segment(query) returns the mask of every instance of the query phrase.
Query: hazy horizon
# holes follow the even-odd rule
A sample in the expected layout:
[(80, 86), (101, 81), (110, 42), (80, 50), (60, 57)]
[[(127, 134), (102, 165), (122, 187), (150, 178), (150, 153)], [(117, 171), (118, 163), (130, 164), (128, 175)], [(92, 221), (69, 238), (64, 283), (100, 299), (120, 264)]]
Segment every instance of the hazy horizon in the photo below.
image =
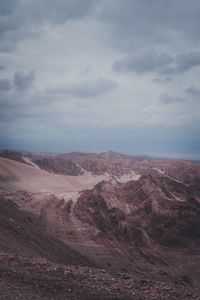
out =
[(147, 153), (137, 152), (129, 152), (119, 151), (115, 149), (104, 149), (100, 151), (96, 150), (91, 150), (70, 149), (56, 152), (50, 151), (47, 150), (49, 149), (37, 150), (30, 149), (14, 148), (10, 148), (2, 147), (1, 146), (0, 151), (14, 151), (24, 153), (28, 153), (46, 155), (56, 155), (68, 153), (76, 153), (93, 154), (97, 154), (109, 152), (113, 152), (125, 155), (138, 156), (145, 156), (154, 159), (176, 159), (200, 162), (200, 156), (196, 156), (192, 155), (192, 156), (181, 154), (175, 153), (170, 155), (166, 153), (158, 154), (160, 153), (151, 153), (145, 152)]
[(200, 2), (196, 0), (187, 1), (157, 0), (114, 0), (105, 1), (85, 0), (42, 0), (8, 0), (0, 2), (0, 149), (14, 149), (38, 152), (54, 152), (58, 153), (75, 151), (94, 152), (103, 152), (110, 149), (118, 152), (130, 154), (139, 154), (200, 160), (200, 31)]

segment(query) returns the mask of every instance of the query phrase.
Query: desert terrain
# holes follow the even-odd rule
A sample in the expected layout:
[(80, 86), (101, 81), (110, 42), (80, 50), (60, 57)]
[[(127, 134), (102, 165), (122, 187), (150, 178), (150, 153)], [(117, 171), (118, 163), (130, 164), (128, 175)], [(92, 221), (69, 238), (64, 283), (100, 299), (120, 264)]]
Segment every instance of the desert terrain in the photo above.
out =
[(0, 299), (146, 299), (200, 299), (200, 167), (199, 163), (172, 159), (158, 160), (143, 156), (130, 156), (111, 151), (99, 154), (75, 152), (50, 156), (38, 154), (15, 152), (17, 151), (0, 151), (0, 272)]

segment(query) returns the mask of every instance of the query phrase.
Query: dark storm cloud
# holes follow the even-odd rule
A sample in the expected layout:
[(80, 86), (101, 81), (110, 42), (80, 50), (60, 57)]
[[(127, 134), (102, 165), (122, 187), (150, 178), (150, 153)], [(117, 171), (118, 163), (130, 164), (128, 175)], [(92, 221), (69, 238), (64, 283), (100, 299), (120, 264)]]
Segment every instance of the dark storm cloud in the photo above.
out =
[(197, 52), (192, 52), (184, 54), (177, 55), (176, 58), (176, 64), (177, 64), (176, 68), (178, 72), (181, 72), (189, 70), (195, 67), (200, 66), (200, 51), (195, 51)]
[(7, 15), (11, 13), (12, 13), (12, 12), (16, 5), (18, 1), (16, 0), (1, 0), (0, 3), (0, 15)]
[(81, 18), (88, 14), (90, 10), (95, 2), (95, 0), (72, 0), (56, 0), (58, 1), (50, 0), (37, 0), (31, 1), (9, 0), (1, 0), (0, 3), (0, 48), (0, 52), (7, 52), (13, 50), (15, 46), (18, 41), (39, 31), (42, 24), (59, 24), (64, 22), (70, 19), (76, 19)]
[(57, 94), (67, 94), (75, 97), (84, 98), (89, 98), (97, 96), (107, 92), (118, 87), (118, 83), (112, 80), (105, 79), (101, 79), (101, 78), (96, 80), (83, 82), (79, 84), (75, 85), (57, 87), (52, 89), (50, 89), (46, 92)]
[(177, 74), (185, 72), (190, 70), (196, 67), (199, 67), (200, 65), (200, 51), (194, 51), (192, 52), (179, 54), (175, 56), (174, 62), (174, 66), (168, 66), (162, 69), (160, 73), (163, 74)]
[(194, 52), (184, 53), (177, 55), (173, 58), (173, 56), (166, 53), (157, 54), (155, 52), (136, 55), (129, 56), (125, 58), (114, 62), (112, 68), (115, 72), (134, 72), (139, 73), (152, 72), (156, 72), (161, 75), (170, 75), (182, 73), (190, 70), (196, 67), (200, 67), (200, 51), (196, 51)]
[(89, 11), (95, 2), (95, 0), (72, 0), (74, 1), (66, 0), (56, 0), (58, 1), (50, 0), (44, 0), (42, 1), (38, 0), (30, 1), (8, 0), (1, 0), (0, 5), (0, 15), (5, 16), (9, 15), (9, 20), (4, 18), (0, 20), (6, 25), (7, 24), (8, 29), (10, 28), (9, 24), (14, 24), (18, 27), (22, 26), (25, 23), (32, 23), (35, 25), (42, 22), (61, 23), (69, 19), (74, 18), (80, 18), (86, 15)]
[(42, 0), (44, 1), (37, 0), (37, 9), (35, 4), (33, 4), (33, 7), (35, 7), (35, 12), (38, 17), (39, 15), (41, 19), (45, 19), (50, 21), (53, 22), (59, 23), (68, 20), (66, 19), (76, 18), (80, 18), (86, 15), (92, 6), (95, 1), (93, 0), (72, 0), (74, 1), (66, 0), (56, 0), (58, 1), (50, 0)]
[[(112, 33), (110, 37), (110, 44), (114, 47), (126, 54), (121, 59), (114, 62), (112, 68), (115, 72), (134, 72), (139, 73), (154, 72), (161, 76), (168, 77), (186, 72), (200, 65), (200, 53), (199, 49), (200, 33), (200, 7), (198, 0), (186, 1), (188, 0), (156, 0), (150, 1), (146, 0), (136, 1), (138, 0), (116, 1), (113, 0), (100, 8), (99, 14), (102, 19), (110, 25)], [(161, 47), (166, 50), (160, 53), (152, 53), (152, 49), (158, 49)], [(178, 45), (179, 43), (185, 45), (185, 51)], [(177, 46), (170, 48), (174, 44), (178, 41)], [(140, 55), (135, 55), (139, 51)], [(146, 53), (143, 52), (146, 48)]]
[(11, 85), (8, 79), (0, 79), (0, 91), (9, 91), (11, 89)]
[(164, 1), (156, 0), (151, 1), (147, 0), (127, 0), (125, 1), (114, 0), (110, 1), (104, 1), (105, 5), (100, 5), (101, 9), (98, 10), (98, 14), (102, 19), (111, 24), (114, 29), (116, 37), (113, 43), (117, 44), (120, 47), (135, 47), (137, 38), (140, 42), (145, 40), (147, 44), (158, 42), (159, 44), (172, 38), (171, 34), (174, 33), (180, 34), (189, 39), (195, 41), (197, 37), (200, 37), (200, 33), (198, 29), (200, 26), (200, 6), (198, 0), (162, 0)]
[[(21, 37), (27, 29), (29, 32), (42, 24), (40, 23), (61, 23), (71, 19), (81, 18), (87, 15), (91, 18), (98, 19), (106, 24), (111, 25), (112, 35), (110, 38), (110, 43), (119, 48), (124, 48), (132, 50), (138, 43), (144, 46), (156, 43), (159, 44), (169, 42), (172, 38), (171, 34), (180, 38), (188, 38), (196, 43), (200, 35), (199, 27), (200, 29), (200, 6), (198, 0), (162, 0), (164, 1), (156, 0), (151, 1), (147, 0), (128, 0), (124, 1), (116, 0), (106, 1), (84, 0), (42, 0), (27, 1), (7, 0), (0, 0), (0, 30), (3, 34), (4, 39), (16, 42), (16, 38)], [(21, 30), (21, 33), (17, 32)]]
[(145, 47), (151, 45), (158, 45), (172, 42), (172, 38), (187, 39), (191, 40), (196, 44), (200, 35), (200, 7), (198, 0), (162, 0), (164, 1), (156, 0), (151, 1), (147, 0), (128, 0), (124, 1), (116, 0), (105, 1), (85, 0), (42, 0), (27, 1), (7, 0), (1, 0), (0, 5), (0, 32), (3, 33), (2, 38), (5, 45), (1, 45), (1, 51), (7, 51), (12, 48), (12, 45), (27, 34), (29, 35), (43, 24), (56, 24), (62, 23), (70, 19), (82, 18), (88, 15), (91, 19), (98, 20), (109, 26), (111, 34), (109, 43), (118, 49), (125, 48), (127, 52), (132, 51), (139, 45)]
[(14, 14), (15, 11), (17, 11), (19, 1), (15, 0), (1, 0), (0, 3), (0, 35), (2, 39), (7, 32), (8, 31), (14, 29), (14, 28), (19, 26), (19, 22), (17, 25), (15, 21), (16, 18)]
[(169, 54), (165, 53), (157, 54), (153, 52), (151, 53), (146, 53), (141, 55), (131, 56), (125, 58), (114, 62), (113, 67), (112, 67), (114, 71), (119, 72), (130, 72), (134, 71), (138, 73), (157, 71), (170, 64), (173, 62), (173, 59)]
[(35, 76), (33, 72), (28, 73), (16, 72), (14, 76), (14, 83), (15, 87), (19, 90), (23, 90), (29, 88), (32, 84), (34, 80)]

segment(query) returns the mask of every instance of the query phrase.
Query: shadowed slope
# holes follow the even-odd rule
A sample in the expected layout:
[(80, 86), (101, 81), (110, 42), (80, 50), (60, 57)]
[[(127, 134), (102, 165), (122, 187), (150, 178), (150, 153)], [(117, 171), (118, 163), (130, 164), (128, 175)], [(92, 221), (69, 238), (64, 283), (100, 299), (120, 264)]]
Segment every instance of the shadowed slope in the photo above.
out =
[(34, 215), (30, 213), (24, 212), (19, 210), (15, 203), (9, 200), (6, 200), (1, 197), (0, 200), (0, 253), (8, 253), (16, 255), (33, 257), (38, 257), (38, 256), (57, 262), (61, 262), (67, 264), (73, 264), (86, 265), (90, 264), (89, 260), (85, 259), (82, 255), (77, 252), (73, 250), (65, 244), (58, 240), (54, 237), (49, 235), (45, 229), (40, 219)]

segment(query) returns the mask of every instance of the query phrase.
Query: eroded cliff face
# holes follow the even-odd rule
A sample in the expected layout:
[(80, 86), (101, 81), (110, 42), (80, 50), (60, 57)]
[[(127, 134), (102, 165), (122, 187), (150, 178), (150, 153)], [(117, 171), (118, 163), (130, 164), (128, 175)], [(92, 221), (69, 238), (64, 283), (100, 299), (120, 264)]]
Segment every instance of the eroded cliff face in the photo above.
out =
[(46, 155), (26, 153), (22, 153), (15, 151), (6, 150), (4, 151), (0, 151), (0, 157), (2, 157), (16, 161), (31, 164), (31, 162), (40, 167), (41, 169), (58, 174), (74, 176), (83, 175), (86, 171), (93, 175), (101, 175), (107, 173), (119, 177), (120, 175), (124, 175), (129, 174), (131, 170), (135, 164), (150, 160), (146, 157), (140, 156), (130, 156), (121, 154), (111, 151), (99, 154), (75, 152), (71, 153), (55, 155)]
[(75, 176), (84, 174), (83, 170), (72, 160), (59, 157), (35, 157), (35, 158), (31, 160), (42, 169), (51, 172), (58, 174)]
[(103, 235), (116, 238), (120, 241), (124, 241), (138, 246), (159, 245), (172, 246), (185, 245), (189, 242), (200, 237), (200, 204), (197, 197), (195, 199), (196, 194), (190, 187), (169, 178), (154, 178), (151, 176), (143, 176), (136, 182), (129, 182), (125, 184), (115, 184), (103, 182), (99, 184), (92, 190), (82, 192), (75, 206), (75, 213), (82, 221), (98, 228)]

